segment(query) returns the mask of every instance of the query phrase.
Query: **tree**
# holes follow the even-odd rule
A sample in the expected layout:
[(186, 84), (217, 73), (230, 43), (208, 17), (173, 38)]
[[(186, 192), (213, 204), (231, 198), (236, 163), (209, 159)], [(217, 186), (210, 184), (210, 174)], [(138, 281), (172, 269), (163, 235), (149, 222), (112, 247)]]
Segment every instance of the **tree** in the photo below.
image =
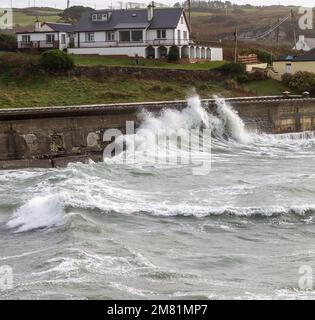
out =
[(73, 6), (67, 9), (66, 9), (61, 13), (59, 15), (64, 21), (72, 23), (78, 22), (81, 17), (83, 13), (87, 12), (91, 12), (95, 10), (91, 8), (83, 6)]
[(171, 62), (175, 62), (179, 61), (180, 56), (179, 55), (179, 48), (175, 46), (172, 46), (170, 49), (168, 56), (168, 61)]
[(53, 49), (45, 52), (41, 54), (39, 61), (41, 67), (46, 70), (55, 72), (62, 71), (66, 71), (72, 69), (74, 66), (74, 62), (72, 57), (68, 54), (62, 51), (57, 49)]

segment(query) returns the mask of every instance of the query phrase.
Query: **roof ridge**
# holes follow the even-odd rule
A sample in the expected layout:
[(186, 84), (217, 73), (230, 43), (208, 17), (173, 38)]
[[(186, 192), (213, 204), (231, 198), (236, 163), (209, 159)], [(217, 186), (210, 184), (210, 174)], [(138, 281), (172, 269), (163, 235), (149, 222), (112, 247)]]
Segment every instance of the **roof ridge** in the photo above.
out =
[(70, 23), (55, 22), (54, 22), (43, 22), (47, 24), (49, 23), (50, 24), (55, 24), (68, 25), (74, 25)]

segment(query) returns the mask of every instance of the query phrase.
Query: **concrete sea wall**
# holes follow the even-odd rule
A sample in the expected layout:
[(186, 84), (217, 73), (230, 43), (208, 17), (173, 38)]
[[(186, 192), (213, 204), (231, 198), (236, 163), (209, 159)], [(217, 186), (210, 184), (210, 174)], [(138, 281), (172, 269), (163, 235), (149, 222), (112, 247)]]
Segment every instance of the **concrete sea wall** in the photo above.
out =
[[(171, 102), (138, 103), (103, 105), (35, 108), (27, 109), (0, 109), (0, 169), (10, 169), (30, 167), (43, 167), (47, 168), (64, 166), (68, 163), (76, 161), (86, 162), (90, 159), (101, 161), (105, 144), (102, 140), (104, 131), (111, 128), (117, 128), (124, 132), (126, 121), (137, 121), (137, 114), (143, 109), (158, 113), (165, 108), (183, 109), (186, 105), (186, 101), (173, 101)], [(277, 133), (298, 132), (310, 130), (315, 130), (315, 99), (298, 97), (256, 97), (254, 98), (234, 98), (226, 100), (237, 110), (248, 127), (257, 129), (267, 133)], [(215, 110), (215, 100), (203, 100), (209, 111)]]

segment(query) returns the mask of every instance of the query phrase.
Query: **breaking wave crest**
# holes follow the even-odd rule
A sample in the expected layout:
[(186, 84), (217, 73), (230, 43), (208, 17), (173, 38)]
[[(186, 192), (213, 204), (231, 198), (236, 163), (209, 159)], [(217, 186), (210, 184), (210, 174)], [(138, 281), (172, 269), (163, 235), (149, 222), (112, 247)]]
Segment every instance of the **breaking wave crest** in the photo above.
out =
[(37, 196), (30, 200), (25, 204), (18, 209), (14, 214), (11, 220), (7, 223), (7, 227), (15, 230), (15, 232), (24, 232), (36, 229), (56, 227), (62, 225), (65, 221), (65, 216), (64, 211), (63, 204), (59, 196)]

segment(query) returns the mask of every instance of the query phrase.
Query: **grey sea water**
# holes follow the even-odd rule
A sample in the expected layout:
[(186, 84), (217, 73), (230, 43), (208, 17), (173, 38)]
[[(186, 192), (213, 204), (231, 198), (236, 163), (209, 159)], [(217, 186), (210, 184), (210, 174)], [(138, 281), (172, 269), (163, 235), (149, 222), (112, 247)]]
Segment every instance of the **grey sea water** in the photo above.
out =
[[(6, 171), (0, 172), (0, 266), (9, 266), (13, 272), (13, 288), (0, 291), (1, 299), (201, 299), (299, 299), (315, 297), (314, 290), (304, 290), (299, 287), (301, 266), (315, 267), (315, 230), (314, 226), (315, 204), (315, 135), (311, 132), (278, 136), (248, 132), (235, 112), (221, 100), (216, 116), (207, 114), (196, 97), (189, 101), (187, 109), (181, 112), (169, 110), (158, 116), (147, 115), (136, 135), (136, 163), (122, 163), (121, 156), (96, 164), (72, 164), (63, 169), (41, 169)], [(213, 137), (204, 156), (212, 162), (212, 170), (205, 175), (192, 175), (194, 165), (185, 165), (155, 162), (149, 157), (153, 138), (162, 129), (168, 129), (172, 135), (179, 129), (188, 130), (205, 125), (213, 130)], [(171, 146), (171, 156), (176, 154), (176, 146)]]

